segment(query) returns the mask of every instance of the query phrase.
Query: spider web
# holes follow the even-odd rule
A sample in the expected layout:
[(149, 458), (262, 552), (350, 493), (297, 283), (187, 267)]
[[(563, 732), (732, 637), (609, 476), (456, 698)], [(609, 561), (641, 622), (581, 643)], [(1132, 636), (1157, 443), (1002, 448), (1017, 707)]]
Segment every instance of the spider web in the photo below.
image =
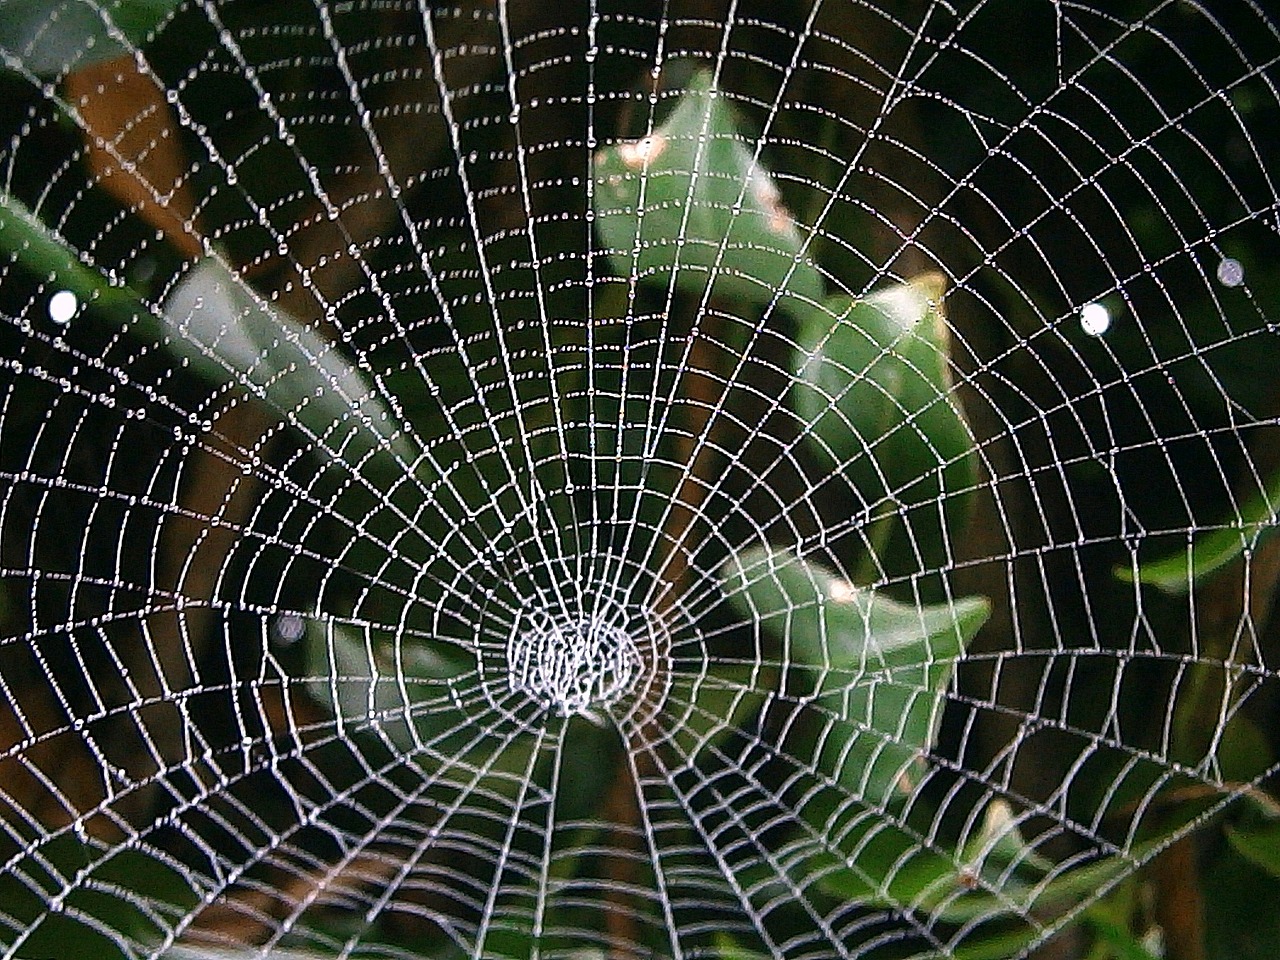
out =
[[(1193, 827), (1260, 792), (1276, 769), (1266, 731), (1275, 718), (1273, 510), (1250, 511), (1276, 474), (1277, 22), (1257, 3), (647, 4), (182, 3), (136, 33), (124, 4), (65, 0), (47, 29), (3, 50), (3, 187), (96, 273), (139, 294), (149, 313), (112, 326), (10, 247), (0, 270), (4, 384), (0, 421), (1, 956), (745, 957), (952, 956), (1019, 920), (1006, 954), (1026, 955)], [(697, 260), (698, 195), (667, 200), (653, 139), (696, 70), (734, 107), (753, 169), (769, 169), (800, 246), (786, 277), (816, 263), (827, 291), (858, 298), (935, 271), (945, 278), (946, 405), (963, 410), (972, 442), (973, 478), (930, 490), (868, 466), (914, 415), (849, 455), (794, 409), (801, 337), (781, 286), (759, 307), (715, 285), (735, 253), (727, 236)], [(991, 615), (963, 649), (937, 644), (921, 614), (905, 632), (930, 641), (920, 665), (896, 665), (877, 639), (853, 672), (801, 635), (822, 604), (790, 594), (770, 613), (755, 590), (779, 571), (744, 559), (782, 550), (830, 574), (830, 603), (872, 597), (961, 615), (968, 597), (986, 597)], [(601, 238), (599, 154), (629, 148), (646, 217), (679, 210), (667, 276), (643, 276), (648, 239), (617, 248)], [(51, 45), (55, 24), (83, 18), (162, 97), (130, 108), (113, 138), (95, 144), (91, 106), (121, 79), (70, 86), (94, 49)], [(1211, 582), (1161, 590), (1131, 582), (1142, 566), (1218, 531), (1238, 532), (1245, 550)], [(925, 704), (927, 743), (875, 713), (896, 702)], [(184, 163), (174, 183), (153, 182), (160, 141), (177, 143)], [(238, 322), (258, 315), (297, 320), (237, 345)], [(1050, 903), (1054, 882), (1094, 867), (1089, 886)], [(114, 187), (134, 169), (150, 192), (128, 204)], [(701, 296), (681, 284), (698, 271), (712, 278)], [(822, 395), (828, 419), (847, 416), (836, 394)]]

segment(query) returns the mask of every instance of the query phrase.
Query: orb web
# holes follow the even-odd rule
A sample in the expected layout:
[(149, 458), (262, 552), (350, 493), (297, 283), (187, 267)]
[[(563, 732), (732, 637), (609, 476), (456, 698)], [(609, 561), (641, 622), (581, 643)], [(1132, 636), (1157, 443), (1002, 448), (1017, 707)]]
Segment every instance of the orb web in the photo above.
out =
[(508, 3), (0, 0), (0, 957), (717, 957), (1181, 956), (1191, 941), (1233, 957), (1280, 932), (1237, 906), (1280, 893), (1264, 851), (1276, 808), (1277, 358), (1280, 19), (1263, 3), (796, 2)]

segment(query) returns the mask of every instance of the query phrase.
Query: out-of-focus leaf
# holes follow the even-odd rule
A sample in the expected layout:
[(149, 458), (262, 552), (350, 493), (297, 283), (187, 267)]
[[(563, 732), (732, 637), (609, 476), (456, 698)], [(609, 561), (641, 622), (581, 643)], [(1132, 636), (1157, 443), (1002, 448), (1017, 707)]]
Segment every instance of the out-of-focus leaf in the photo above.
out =
[(1023, 912), (1033, 885), (1048, 874), (1052, 866), (1026, 844), (1006, 803), (996, 800), (989, 805), (981, 828), (956, 855), (926, 847), (900, 830), (887, 826), (859, 846), (853, 869), (834, 871), (824, 882), (824, 887), (838, 896), (870, 905), (905, 909), (956, 924), (1010, 912)]
[(1088, 924), (1108, 946), (1116, 960), (1157, 960), (1156, 956), (1148, 950), (1127, 930), (1115, 923), (1091, 917)]
[(195, 263), (170, 294), (158, 316), (135, 292), (81, 262), (75, 252), (16, 198), (0, 192), (0, 247), (35, 275), (48, 278), (47, 289), (70, 291), (77, 305), (69, 323), (88, 322), (81, 314), (110, 324), (128, 336), (163, 349), (208, 383), (242, 388), (303, 434), (319, 451), (354, 468), (384, 486), (398, 482), (418, 459), (418, 450), (361, 373), (330, 344), (313, 331), (262, 302), (220, 259), (210, 257)]
[(328, 456), (389, 482), (400, 478), (417, 458), (417, 450), (362, 375), (334, 347), (311, 330), (280, 313), (261, 300), (217, 258), (207, 258), (193, 266), (164, 303), (166, 330), (162, 346), (188, 363), (207, 381), (240, 384), (288, 421), (315, 437), (317, 444)]
[(868, 804), (880, 804), (890, 796), (913, 761), (932, 746), (941, 714), (943, 694), (956, 660), (990, 614), (989, 602), (982, 598), (967, 598), (948, 604), (914, 606), (901, 604), (850, 582), (786, 549), (752, 549), (727, 562), (722, 569), (722, 588), (735, 610), (754, 620), (780, 642), (781, 669), (788, 678), (816, 697), (814, 711), (828, 720), (817, 762), (821, 768)]
[(1116, 574), (1121, 580), (1153, 586), (1169, 594), (1183, 595), (1195, 588), (1208, 576), (1227, 565), (1249, 549), (1256, 549), (1261, 542), (1280, 529), (1276, 514), (1280, 507), (1280, 473), (1276, 473), (1264, 490), (1259, 490), (1242, 505), (1236, 518), (1225, 520), (1223, 525), (1192, 540), (1184, 551), (1147, 563), (1140, 563), (1136, 571), (1127, 567), (1117, 567)]
[(438, 741), (464, 726), (465, 714), (454, 698), (450, 684), (475, 666), (474, 658), (452, 645), (398, 642), (391, 632), (317, 617), (308, 619), (304, 632), (309, 694), (336, 718), (340, 734), (374, 733), (384, 736), (398, 752), (408, 752), (425, 742), (437, 753), (447, 749)]
[(774, 178), (754, 157), (744, 140), (740, 118), (712, 83), (710, 72), (698, 71), (666, 122), (644, 138), (603, 147), (595, 154), (593, 203), (597, 226), (617, 274), (667, 286), (674, 271), (677, 288), (699, 298), (706, 290), (763, 307), (781, 297), (784, 306), (820, 301), (825, 287), (816, 269), (800, 255), (804, 239), (784, 204)]
[[(122, 954), (118, 945), (122, 938), (138, 944), (156, 940), (199, 903), (199, 895), (177, 866), (160, 854), (138, 847), (124, 847), (105, 852), (97, 841), (65, 833), (34, 847), (0, 878), (0, 911), (8, 924), (16, 922), (25, 927), (25, 938), (17, 951), (20, 956), (112, 957)], [(49, 911), (49, 903), (56, 901), (60, 909)]]
[[(617, 776), (622, 756), (622, 741), (615, 727), (608, 719), (579, 715), (570, 718), (564, 741), (571, 746), (559, 752), (556, 762), (560, 764), (558, 779), (555, 816), (558, 824), (564, 825), (581, 820), (592, 826), (598, 825), (602, 802)], [(562, 865), (567, 868), (581, 865), (570, 858)]]
[(1012, 956), (1039, 940), (1049, 926), (1133, 871), (1133, 863), (1155, 848), (1146, 845), (1128, 857), (1112, 856), (1075, 867), (1055, 868), (1026, 844), (1005, 806), (998, 801), (989, 807), (982, 830), (957, 854), (929, 848), (889, 823), (873, 833), (857, 847), (849, 867), (828, 873), (822, 887), (834, 896), (870, 907), (909, 911), (916, 916), (968, 930), (957, 956), (976, 957)]
[(1280, 912), (1272, 907), (1280, 901), (1280, 824), (1271, 818), (1226, 828), (1228, 843), (1215, 845), (1202, 853), (1199, 883), (1204, 899), (1205, 942), (1207, 960), (1269, 960), (1280, 955)]
[[(808, 307), (798, 313), (796, 357), (797, 376), (792, 395), (793, 408), (810, 430), (811, 448), (835, 460), (835, 468), (844, 471), (863, 500), (872, 505), (886, 499), (908, 510), (902, 515), (921, 551), (942, 537), (940, 504), (944, 505), (947, 524), (953, 532), (964, 517), (964, 492), (974, 486), (976, 475), (975, 442), (955, 397), (948, 360), (950, 339), (942, 308), (945, 279), (939, 274), (925, 274), (909, 283), (892, 286), (860, 300), (834, 296), (821, 307)], [(945, 557), (925, 558), (929, 565)]]
[(1280, 823), (1273, 822), (1265, 824), (1246, 827), (1228, 827), (1225, 831), (1231, 845), (1239, 856), (1276, 877), (1280, 877)]
[[(262, 955), (260, 949), (249, 947), (241, 948), (205, 946), (175, 945), (160, 953), (160, 960), (255, 960)], [(333, 955), (314, 951), (273, 947), (270, 953), (272, 960), (333, 960)], [(356, 960), (371, 953), (357, 952), (349, 956)]]
[(717, 960), (764, 960), (764, 955), (744, 948), (737, 944), (730, 935), (722, 931), (716, 934), (714, 944)]
[(48, 281), (47, 289), (70, 291), (78, 303), (107, 318), (116, 325), (149, 339), (160, 335), (161, 325), (149, 312), (135, 292), (81, 262), (75, 251), (17, 198), (6, 192), (0, 192), (0, 250), (9, 255), (34, 275)]
[(715, 663), (703, 677), (680, 674), (674, 677), (670, 699), (673, 710), (684, 706), (674, 739), (683, 753), (691, 757), (708, 747), (717, 747), (736, 731), (752, 732), (747, 727), (768, 698), (767, 692), (776, 686), (777, 670), (771, 666), (742, 663)]
[(1275, 765), (1276, 759), (1268, 733), (1263, 730), (1242, 711), (1237, 711), (1228, 721), (1221, 734), (1215, 753), (1215, 758), (1224, 782), (1244, 783), (1253, 781)]
[(152, 33), (180, 4), (180, 0), (5, 0), (0, 21), (0, 49), (13, 55), (28, 69), (37, 74), (57, 75), (87, 64), (116, 57), (147, 41)]
[(1022, 956), (1032, 938), (1024, 930), (986, 935), (971, 935), (947, 954), (954, 960), (1008, 960), (1013, 957)]

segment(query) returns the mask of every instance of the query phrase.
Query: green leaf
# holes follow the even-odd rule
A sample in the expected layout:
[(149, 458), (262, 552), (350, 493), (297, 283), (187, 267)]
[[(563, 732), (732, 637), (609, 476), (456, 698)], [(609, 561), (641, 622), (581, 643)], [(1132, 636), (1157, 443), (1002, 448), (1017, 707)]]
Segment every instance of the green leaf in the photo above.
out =
[(764, 960), (764, 955), (744, 948), (737, 944), (728, 933), (721, 931), (714, 936), (714, 949), (717, 960)]
[(456, 644), (427, 638), (406, 640), (395, 631), (319, 616), (308, 618), (303, 639), (306, 664), (305, 686), (310, 696), (335, 718), (338, 737), (370, 744), (380, 740), (391, 751), (427, 766), (437, 782), (473, 792), (475, 805), (504, 804), (526, 791), (545, 794), (552, 754), (546, 751), (535, 757), (539, 736), (519, 727), (499, 710), (477, 708), (477, 663), (474, 653)]
[(426, 741), (433, 753), (445, 752), (455, 742), (466, 717), (453, 693), (454, 682), (476, 666), (472, 655), (447, 643), (400, 643), (392, 632), (326, 618), (308, 618), (304, 636), (309, 694), (336, 718), (339, 735), (374, 733), (385, 738), (399, 752), (408, 752)]
[(834, 459), (833, 468), (843, 471), (866, 504), (895, 503), (927, 568), (947, 559), (947, 553), (928, 554), (928, 545), (944, 543), (948, 533), (942, 529), (943, 512), (951, 534), (964, 519), (965, 494), (976, 482), (976, 445), (954, 393), (949, 364), (950, 338), (942, 307), (945, 279), (939, 274), (928, 274), (857, 300), (842, 296), (798, 312), (796, 347), (797, 376), (792, 393), (792, 407), (806, 425), (811, 451)]
[(793, 684), (816, 697), (815, 705), (833, 727), (822, 736), (818, 763), (826, 772), (868, 804), (882, 804), (898, 787), (901, 778), (918, 756), (932, 748), (941, 714), (943, 694), (956, 660), (990, 614), (989, 602), (981, 598), (966, 598), (950, 604), (907, 606), (850, 582), (786, 549), (751, 549), (722, 567), (722, 588), (733, 607), (779, 640), (782, 666)]
[(1110, 948), (1116, 960), (1157, 960), (1156, 956), (1144, 947), (1132, 934), (1117, 923), (1091, 917), (1088, 924)]
[(0, 912), (25, 930), (26, 936), (19, 951), (22, 956), (88, 956), (108, 958), (125, 955), (119, 944), (125, 940), (138, 944), (157, 941), (199, 904), (199, 892), (179, 865), (163, 854), (140, 845), (106, 849), (100, 841), (66, 832), (34, 845), (0, 876)]
[(1199, 883), (1204, 899), (1205, 939), (1209, 960), (1271, 960), (1280, 954), (1280, 912), (1273, 908), (1280, 898), (1280, 823), (1272, 819), (1234, 826), (1226, 830), (1227, 844), (1201, 845)]
[(211, 382), (241, 385), (301, 432), (329, 457), (361, 469), (385, 483), (401, 479), (417, 459), (418, 451), (363, 376), (327, 341), (261, 300), (217, 258), (205, 258), (192, 267), (164, 303), (165, 333), (162, 346), (176, 356), (188, 361), (197, 374)]
[(69, 290), (79, 303), (123, 329), (131, 329), (149, 340), (159, 336), (161, 327), (135, 292), (85, 264), (65, 240), (49, 228), (17, 198), (6, 192), (0, 192), (0, 250), (13, 258), (32, 274), (47, 281), (48, 289)]
[(1242, 505), (1236, 518), (1194, 539), (1185, 550), (1155, 561), (1139, 564), (1136, 575), (1132, 568), (1117, 567), (1115, 573), (1120, 580), (1152, 586), (1172, 595), (1184, 595), (1199, 585), (1205, 578), (1229, 564), (1247, 550), (1254, 550), (1278, 529), (1277, 512), (1280, 508), (1280, 471), (1264, 489), (1258, 490)]
[(698, 71), (666, 122), (646, 137), (601, 148), (595, 155), (593, 205), (598, 230), (616, 273), (666, 287), (674, 276), (679, 290), (700, 298), (710, 285), (711, 292), (762, 307), (781, 296), (786, 306), (822, 299), (824, 287), (818, 271), (801, 256), (804, 238), (781, 199), (774, 177), (754, 158), (744, 139), (741, 120), (706, 71)]
[[(191, 946), (179, 944), (171, 947), (159, 954), (160, 960), (256, 960), (262, 956), (261, 949), (250, 947), (240, 947)], [(333, 960), (335, 954), (299, 949), (286, 949), (274, 945), (270, 952), (271, 960)], [(366, 952), (357, 952), (347, 955), (350, 960), (356, 960), (363, 956), (375, 956), (375, 950)]]
[(1280, 877), (1280, 823), (1272, 822), (1258, 825), (1231, 827), (1224, 828), (1226, 835), (1231, 845), (1239, 856), (1265, 871), (1273, 876)]
[(868, 833), (851, 855), (849, 866), (826, 874), (821, 884), (833, 896), (869, 907), (904, 910), (933, 922), (965, 929), (964, 951), (957, 950), (956, 956), (1011, 956), (1044, 938), (1047, 928), (1075, 914), (1084, 902), (1132, 872), (1134, 864), (1156, 848), (1151, 843), (1134, 850), (1129, 857), (1111, 856), (1074, 867), (1054, 867), (1026, 844), (1008, 806), (998, 799), (989, 805), (981, 829), (955, 854), (925, 846), (889, 822)]
[(124, 54), (149, 40), (153, 33), (180, 4), (180, 0), (5, 0), (0, 27), (0, 47), (13, 55), (35, 74), (62, 75), (74, 69)]
[(679, 703), (687, 707), (673, 726), (673, 738), (685, 756), (694, 757), (702, 750), (717, 747), (736, 731), (743, 731), (767, 700), (769, 691), (776, 689), (777, 671), (772, 666), (732, 662), (717, 662), (709, 665), (705, 675), (691, 675), (682, 671), (673, 676), (670, 703), (673, 711)]
[(263, 301), (217, 257), (205, 258), (190, 267), (157, 314), (137, 293), (85, 264), (69, 244), (45, 225), (15, 197), (0, 192), (0, 247), (32, 273), (47, 280), (46, 289), (70, 291), (87, 314), (82, 320), (79, 306), (69, 322), (104, 322), (141, 343), (158, 346), (211, 385), (240, 387), (297, 430), (317, 451), (360, 471), (384, 487), (401, 480), (418, 460), (418, 451), (362, 374), (322, 337)]
[(1221, 782), (1230, 783), (1243, 783), (1252, 782), (1274, 768), (1276, 756), (1272, 747), (1269, 731), (1263, 729), (1242, 710), (1237, 710), (1227, 721), (1220, 734), (1214, 755)]
[(1025, 912), (1025, 901), (1034, 885), (1048, 874), (1052, 866), (1026, 844), (1007, 804), (997, 799), (988, 805), (981, 829), (968, 840), (958, 855), (926, 847), (904, 832), (887, 825), (859, 845), (851, 868), (833, 872), (824, 881), (824, 887), (836, 896), (874, 906), (906, 909), (956, 924), (1003, 914)]
[[(559, 751), (555, 761), (560, 766), (555, 801), (555, 817), (559, 827), (580, 821), (588, 829), (598, 828), (601, 803), (616, 779), (623, 760), (622, 741), (615, 726), (608, 721), (594, 722), (594, 718), (579, 715), (569, 718), (565, 738), (566, 748)], [(569, 857), (562, 865), (568, 875), (583, 864)]]
[(1004, 915), (1027, 918), (1034, 908), (1038, 922), (1044, 923), (1070, 913), (1091, 896), (1132, 872), (1133, 864), (1129, 858), (1108, 857), (1050, 875), (1030, 858), (1012, 864), (1001, 864), (997, 857), (977, 861), (967, 860), (963, 874), (930, 885), (913, 904), (917, 909), (950, 923), (963, 923), (990, 919)]

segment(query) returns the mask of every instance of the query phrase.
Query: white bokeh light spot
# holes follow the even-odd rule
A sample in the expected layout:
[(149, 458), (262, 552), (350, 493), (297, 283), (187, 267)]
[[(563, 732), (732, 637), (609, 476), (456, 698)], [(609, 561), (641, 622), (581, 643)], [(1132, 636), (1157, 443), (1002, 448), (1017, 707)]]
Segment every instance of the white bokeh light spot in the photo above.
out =
[(1112, 325), (1113, 319), (1109, 310), (1102, 303), (1092, 302), (1081, 308), (1079, 320), (1082, 330), (1087, 334), (1097, 337), (1104, 335)]
[(1244, 283), (1244, 267), (1237, 259), (1227, 257), (1222, 259), (1217, 268), (1216, 277), (1220, 284), (1227, 287), (1237, 287)]
[(51, 320), (54, 324), (65, 325), (69, 323), (79, 308), (79, 301), (72, 291), (63, 289), (52, 295), (48, 304), (48, 313)]

